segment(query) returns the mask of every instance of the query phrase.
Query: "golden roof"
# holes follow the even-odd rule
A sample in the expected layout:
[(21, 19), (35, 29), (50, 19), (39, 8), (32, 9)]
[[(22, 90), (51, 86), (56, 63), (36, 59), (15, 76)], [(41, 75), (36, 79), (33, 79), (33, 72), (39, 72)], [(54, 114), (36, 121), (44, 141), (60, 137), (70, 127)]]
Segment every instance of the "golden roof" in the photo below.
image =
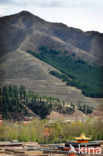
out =
[(83, 132), (80, 137), (75, 137), (76, 140), (90, 140), (92, 139), (88, 137), (87, 138)]

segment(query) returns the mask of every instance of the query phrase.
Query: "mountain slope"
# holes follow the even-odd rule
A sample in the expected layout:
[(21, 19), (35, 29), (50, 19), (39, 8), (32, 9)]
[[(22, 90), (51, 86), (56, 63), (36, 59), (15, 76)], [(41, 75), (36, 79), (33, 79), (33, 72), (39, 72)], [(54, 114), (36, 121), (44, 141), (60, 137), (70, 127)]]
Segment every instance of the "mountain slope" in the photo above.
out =
[[(24, 11), (17, 14), (0, 18), (0, 27), (1, 31), (0, 36), (0, 77), (0, 85), (8, 84), (24, 85), (28, 89), (33, 89), (37, 94), (44, 95), (56, 97), (60, 98), (61, 100), (75, 104), (87, 104), (96, 106), (103, 103), (103, 99), (95, 99), (86, 97), (80, 92), (82, 91), (74, 87), (66, 86), (66, 84), (59, 79), (49, 74), (50, 70), (60, 70), (53, 65), (51, 66), (47, 64), (47, 60), (41, 61), (30, 54), (27, 53), (27, 50), (32, 50), (36, 54), (41, 55), (40, 47), (46, 46), (49, 51), (53, 49), (59, 52), (58, 56), (64, 57), (64, 61), (59, 63), (64, 63), (66, 58), (72, 57), (73, 62), (80, 60), (81, 61), (86, 60), (86, 64), (92, 69), (91, 63), (92, 65), (99, 61), (99, 64), (103, 64), (102, 57), (103, 48), (102, 44), (103, 38), (103, 34), (96, 32), (84, 32), (78, 29), (68, 27), (61, 23), (51, 23), (44, 20), (28, 12)], [(77, 75), (80, 75), (82, 81), (85, 83), (85, 78), (84, 80), (80, 70)], [(94, 79), (89, 80), (97, 84), (99, 82), (94, 81), (95, 77)], [(75, 63), (71, 68), (75, 68)], [(68, 62), (66, 68), (67, 66), (69, 70)], [(68, 74), (70, 72), (68, 69)], [(85, 73), (87, 71), (82, 71)], [(55, 68), (51, 67), (54, 66)], [(75, 75), (75, 69), (74, 72)], [(102, 83), (102, 77), (101, 81)], [(75, 83), (78, 84), (78, 82)], [(88, 79), (88, 75), (87, 76)]]
[(52, 30), (52, 34), (58, 37), (64, 41), (69, 44), (71, 44), (71, 45), (83, 50), (92, 55), (98, 58), (99, 60), (102, 55), (103, 57), (103, 45), (102, 47), (103, 39), (103, 33), (96, 32), (94, 31), (84, 32), (78, 29), (72, 28), (73, 27), (67, 28), (69, 27), (63, 26), (61, 25), (61, 28), (60, 25), (60, 24), (55, 24), (55, 27), (53, 24)]
[(95, 106), (97, 106), (97, 104), (101, 104), (103, 101), (102, 99), (94, 99), (86, 97), (81, 93), (82, 92), (74, 87), (72, 87), (66, 86), (66, 84), (57, 78), (49, 74), (50, 69), (51, 70), (55, 70), (54, 68), (47, 64), (30, 55), (25, 52), (20, 50), (15, 50), (17, 51), (13, 51), (5, 55), (0, 58), (0, 75), (2, 75), (2, 77), (0, 77), (0, 86), (7, 84), (23, 85), (27, 88), (25, 89), (30, 89), (37, 93), (41, 95), (45, 95), (54, 97), (58, 97), (60, 99), (69, 103), (72, 103), (76, 105), (79, 104), (87, 104)]
[(24, 40), (25, 36), (25, 32), (19, 28), (16, 27), (12, 25), (3, 19), (0, 19), (0, 56), (1, 56), (8, 52), (18, 48), (21, 42)]
[[(53, 75), (55, 75), (60, 78), (64, 81), (68, 83), (66, 84), (70, 86), (75, 86), (79, 89), (81, 89), (83, 94), (90, 97), (99, 97), (97, 98), (103, 97), (103, 80), (102, 82), (103, 74), (103, 68), (95, 65), (96, 66), (90, 65), (86, 62), (79, 58), (75, 59), (74, 60), (75, 54), (75, 52), (73, 55), (69, 56), (66, 56), (64, 55), (65, 51), (63, 54), (56, 50), (52, 49), (49, 50), (47, 47), (43, 46), (38, 49), (42, 52), (38, 54), (30, 50), (26, 51), (29, 53), (33, 56), (34, 56), (46, 62), (57, 69), (62, 72), (62, 75), (61, 75), (58, 73), (53, 73)], [(64, 73), (64, 77), (63, 75)]]
[[(39, 51), (39, 46), (45, 45), (49, 48), (53, 47), (51, 48), (55, 49), (63, 51), (62, 52), (66, 50), (68, 52), (68, 56), (75, 52), (77, 57), (81, 57), (82, 58), (90, 63), (92, 63), (98, 61), (101, 65), (102, 63), (102, 57), (103, 45), (102, 47), (103, 39), (103, 34), (101, 34), (97, 32), (84, 32), (78, 29), (72, 28), (65, 25), (61, 23), (52, 23), (45, 21), (42, 19), (26, 11), (24, 11), (17, 14), (0, 18), (0, 28), (2, 28), (2, 32), (0, 36), (0, 38), (2, 42), (0, 46), (0, 54), (3, 55), (3, 53), (8, 52), (17, 48), (20, 47), (20, 49), (25, 50), (31, 49), (31, 50), (40, 52)], [(7, 48), (5, 50), (4, 46), (5, 47)], [(13, 46), (10, 45), (13, 44)]]

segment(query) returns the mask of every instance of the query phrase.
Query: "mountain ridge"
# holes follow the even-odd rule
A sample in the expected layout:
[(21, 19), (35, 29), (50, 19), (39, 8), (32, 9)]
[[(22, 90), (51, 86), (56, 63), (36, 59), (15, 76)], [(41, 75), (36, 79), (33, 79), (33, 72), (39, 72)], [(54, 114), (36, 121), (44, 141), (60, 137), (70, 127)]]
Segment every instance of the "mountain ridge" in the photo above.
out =
[(47, 21), (42, 18), (41, 18), (37, 15), (35, 15), (32, 13), (28, 11), (24, 10), (22, 11), (21, 11), (17, 13), (4, 16), (0, 17), (0, 19), (5, 17), (6, 18), (11, 17), (9, 16), (21, 15), (25, 15), (23, 16), (28, 15), (30, 15), (39, 19), (46, 22), (54, 24), (58, 24), (68, 28), (72, 28), (77, 30), (81, 32), (87, 33), (91, 32), (101, 34), (103, 34), (103, 33), (95, 30), (90, 30), (84, 31), (81, 29), (74, 27), (68, 26), (68, 25), (61, 22), (53, 22)]
[[(49, 43), (52, 48), (54, 43), (55, 42), (54, 50), (57, 46), (57, 49), (61, 49), (61, 51), (65, 51), (63, 50), (69, 51), (68, 54), (70, 53), (76, 52), (77, 56), (81, 57), (81, 55), (83, 59), (90, 62), (99, 62), (99, 64), (102, 64), (102, 51), (103, 49), (101, 44), (103, 40), (103, 34), (102, 34), (98, 32), (91, 31), (87, 32), (83, 32), (82, 30), (71, 27), (68, 27), (67, 25), (60, 23), (54, 23), (48, 22), (34, 15), (27, 11), (22, 11), (22, 12), (9, 16), (4, 17), (0, 18), (0, 21), (5, 20), (8, 22), (3, 24), (2, 32), (4, 30), (5, 32), (5, 28), (4, 28), (7, 24), (10, 24), (18, 29), (23, 33), (22, 38), (24, 35), (23, 42), (26, 43), (25, 38), (26, 40), (25, 36), (30, 38), (32, 38), (26, 42), (28, 42), (28, 44), (31, 44), (31, 40), (32, 40), (32, 45), (41, 42), (41, 37), (43, 42), (43, 38), (48, 41), (45, 42), (49, 49)], [(61, 41), (66, 44), (59, 46), (53, 38), (55, 38), (59, 41)], [(30, 49), (31, 48), (30, 45), (29, 45), (28, 49), (24, 48), (27, 45), (25, 44), (24, 44), (22, 48), (20, 45), (20, 47), (22, 50), (26, 50)], [(37, 44), (37, 47), (34, 46), (33, 45), (31, 50), (33, 50), (38, 51), (39, 48)], [(43, 36), (42, 35), (43, 32), (47, 38), (52, 37), (52, 40), (49, 41)], [(10, 40), (10, 35), (9, 35), (5, 37), (8, 38), (6, 39)], [(17, 37), (17, 43), (20, 38), (21, 37)], [(4, 34), (2, 35), (1, 36), (1, 40), (5, 40), (3, 39), (2, 39)], [(8, 45), (4, 45), (4, 47), (8, 47)], [(18, 49), (17, 48), (17, 47), (13, 49), (12, 50)], [(83, 57), (83, 52), (85, 52), (85, 54)], [(97, 53), (97, 50), (99, 50), (99, 53)], [(51, 44), (50, 42), (53, 42), (52, 41), (55, 41)], [(2, 24), (0, 24), (1, 28), (2, 26)], [(40, 43), (43, 45), (45, 43)], [(86, 55), (87, 53), (87, 58), (86, 59)], [(39, 35), (41, 32), (41, 36)], [(36, 39), (36, 43), (34, 42)], [(36, 36), (35, 33), (33, 32), (36, 32)], [(30, 35), (33, 34), (34, 33), (34, 35)], [(19, 43), (18, 48), (19, 46), (20, 44)], [(90, 56), (88, 56), (89, 53)], [(14, 32), (13, 35), (15, 34)], [(1, 49), (0, 52), (1, 54)], [(3, 54), (3, 49), (2, 52)], [(79, 54), (80, 52), (80, 56)]]

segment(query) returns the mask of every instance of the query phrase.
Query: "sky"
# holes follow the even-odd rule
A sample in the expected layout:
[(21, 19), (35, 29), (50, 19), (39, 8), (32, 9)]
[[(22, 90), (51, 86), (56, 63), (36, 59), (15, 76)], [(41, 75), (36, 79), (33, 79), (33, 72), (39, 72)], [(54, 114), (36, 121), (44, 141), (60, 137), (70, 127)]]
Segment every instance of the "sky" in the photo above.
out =
[(63, 23), (69, 26), (69, 27), (73, 27), (81, 29), (84, 31), (93, 31), (91, 30), (102, 32), (103, 34), (103, 0), (0, 0), (0, 16), (2, 16), (14, 14), (24, 10), (26, 10), (46, 20), (47, 21), (54, 22), (58, 22)]

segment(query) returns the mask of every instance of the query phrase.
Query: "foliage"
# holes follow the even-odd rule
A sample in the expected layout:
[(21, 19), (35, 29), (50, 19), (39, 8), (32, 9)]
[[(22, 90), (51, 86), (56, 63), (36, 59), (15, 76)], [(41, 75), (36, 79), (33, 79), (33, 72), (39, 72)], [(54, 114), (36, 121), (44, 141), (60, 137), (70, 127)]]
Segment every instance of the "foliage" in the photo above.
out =
[(93, 107), (91, 106), (85, 105), (81, 105), (83, 106), (78, 106), (78, 109), (84, 113), (87, 114), (89, 114), (93, 112)]
[(0, 89), (0, 111), (4, 117), (8, 119), (8, 116), (10, 119), (10, 116), (16, 119), (19, 116), (27, 115), (27, 108), (31, 109), (33, 112), (42, 118), (44, 118), (49, 114), (51, 110), (55, 110), (61, 112), (61, 113), (65, 113), (70, 114), (72, 112), (73, 112), (74, 109), (71, 105), (71, 108), (67, 109), (63, 109), (65, 104), (64, 102), (59, 100), (59, 99), (51, 97), (41, 96), (40, 96), (36, 94), (32, 91), (26, 91), (25, 87), (23, 86), (18, 87), (14, 85), (6, 85), (1, 88)]
[(27, 51), (27, 52), (40, 59), (46, 62), (51, 65), (57, 69), (64, 74), (58, 74), (55, 72), (51, 72), (51, 74), (53, 74), (58, 77), (64, 81), (64, 76), (66, 79), (67, 85), (72, 86), (74, 86), (78, 88), (79, 89), (81, 89), (83, 94), (89, 97), (94, 97), (98, 98), (103, 97), (103, 80), (102, 82), (103, 74), (103, 67), (101, 67), (94, 65), (90, 65), (85, 61), (82, 59), (78, 57), (79, 58), (74, 58), (74, 55), (76, 54), (70, 55), (72, 56), (65, 55), (65, 51), (64, 53), (56, 50), (50, 49), (44, 46), (43, 46), (39, 48), (40, 53), (36, 53), (30, 50)]
[(23, 102), (19, 101), (22, 99), (25, 99), (25, 88), (24, 86), (20, 86), (20, 88), (16, 88), (18, 87), (14, 85), (13, 86), (9, 85), (9, 86), (6, 85), (1, 88), (0, 89), (0, 102), (1, 112), (6, 115), (7, 115), (7, 112), (20, 113), (24, 110), (25, 110), (25, 106), (24, 106)]
[[(50, 125), (48, 122), (49, 121), (38, 120), (40, 119), (34, 119), (30, 125), (26, 126), (24, 126), (22, 122), (20, 123), (13, 123), (5, 121), (1, 127), (0, 128), (0, 140), (2, 141), (15, 140), (13, 139), (20, 141), (35, 141), (41, 143), (54, 143), (67, 142), (71, 140), (74, 140), (74, 137), (79, 136), (83, 132), (88, 136), (92, 137), (92, 140), (103, 140), (103, 123), (101, 120), (87, 121), (84, 122), (76, 121), (68, 124), (68, 123), (61, 121), (56, 121)], [(46, 127), (50, 128), (51, 130), (51, 132), (49, 136), (45, 136), (44, 134), (45, 126), (46, 123)]]
[(66, 75), (53, 70), (54, 71), (50, 71), (49, 73), (54, 76), (55, 76), (60, 79), (64, 82), (66, 82), (70, 80)]

